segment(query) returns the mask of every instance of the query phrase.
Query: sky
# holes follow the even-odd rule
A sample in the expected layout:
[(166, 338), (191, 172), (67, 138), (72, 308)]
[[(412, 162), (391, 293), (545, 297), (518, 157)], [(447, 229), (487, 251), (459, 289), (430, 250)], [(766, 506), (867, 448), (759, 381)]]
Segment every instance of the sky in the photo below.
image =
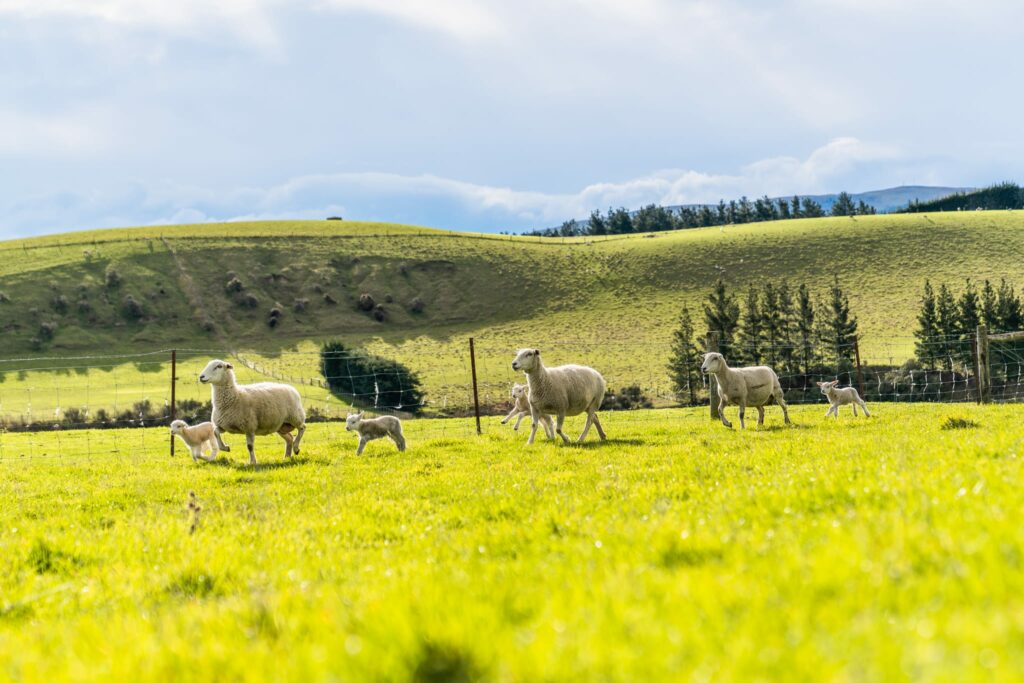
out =
[(788, 0), (766, 1), (570, 0), (171, 0), (0, 0), (0, 238), (103, 227), (226, 220), (344, 217), (487, 231), (521, 231), (585, 217), (595, 208), (709, 202), (737, 197), (869, 190), (904, 184), (975, 186), (1024, 178), (1024, 136), (1019, 134), (1024, 88), (1012, 80), (1024, 52), (1024, 4), (1013, 0)]

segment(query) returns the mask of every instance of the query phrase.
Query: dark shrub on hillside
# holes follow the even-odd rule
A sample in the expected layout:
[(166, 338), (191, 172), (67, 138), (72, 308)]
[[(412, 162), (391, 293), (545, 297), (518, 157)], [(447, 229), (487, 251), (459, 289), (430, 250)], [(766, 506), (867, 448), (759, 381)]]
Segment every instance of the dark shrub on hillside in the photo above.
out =
[(228, 281), (225, 286), (225, 291), (230, 294), (240, 292), (244, 290), (244, 285), (237, 276), (233, 276)]
[(144, 310), (142, 304), (130, 294), (126, 295), (122, 303), (122, 312), (127, 319), (134, 320), (138, 320), (144, 317)]
[(283, 310), (278, 303), (275, 307), (270, 310), (267, 323), (269, 327), (273, 329), (280, 323), (283, 316)]
[(378, 304), (374, 309), (372, 315), (375, 320), (379, 322), (384, 322), (387, 318), (386, 311), (382, 305)]
[(324, 293), (323, 298), (324, 302), (329, 305), (334, 305), (338, 302), (333, 296), (328, 293)]
[(69, 302), (66, 296), (61, 294), (54, 297), (51, 302), (52, 307), (58, 314), (66, 314), (69, 308)]
[(410, 312), (417, 314), (422, 313), (425, 308), (425, 304), (423, 300), (419, 297), (414, 297), (409, 303), (409, 308)]
[(654, 403), (645, 395), (639, 385), (632, 385), (624, 388), (617, 392), (614, 390), (608, 390), (601, 404), (601, 410), (630, 410), (646, 408), (652, 408)]
[(84, 314), (88, 314), (93, 312), (93, 307), (89, 301), (85, 299), (82, 299), (77, 302), (77, 308), (78, 312)]
[(8, 303), (11, 301), (9, 296), (4, 292), (0, 292), (0, 303)]
[(390, 294), (386, 294), (385, 297), (384, 302), (387, 303), (393, 303), (394, 299), (392, 295)]
[(39, 330), (38, 335), (43, 341), (52, 340), (58, 328), (58, 324), (53, 321), (41, 323)]
[(259, 306), (259, 299), (251, 293), (247, 293), (237, 299), (237, 304), (241, 306), (247, 308), (255, 308)]
[(115, 289), (121, 285), (122, 279), (119, 273), (114, 266), (111, 264), (107, 266), (105, 273), (105, 286), (109, 289)]
[(203, 318), (200, 323), (200, 326), (202, 330), (209, 333), (214, 331), (215, 327), (214, 323), (211, 319), (207, 318)]
[(303, 298), (298, 298), (293, 303), (293, 311), (297, 313), (301, 313), (306, 311), (308, 307), (309, 303), (309, 299)]
[(340, 342), (329, 342), (322, 347), (320, 369), (332, 393), (361, 406), (377, 409), (386, 409), (417, 413), (422, 410), (423, 396), (420, 379), (417, 374), (403, 364), (356, 349), (349, 349)]
[(376, 305), (374, 298), (368, 293), (363, 293), (359, 296), (357, 305), (360, 310), (367, 312), (372, 311)]
[(37, 337), (32, 337), (29, 341), (29, 345), (32, 351), (39, 351), (43, 349), (44, 342), (41, 338)]

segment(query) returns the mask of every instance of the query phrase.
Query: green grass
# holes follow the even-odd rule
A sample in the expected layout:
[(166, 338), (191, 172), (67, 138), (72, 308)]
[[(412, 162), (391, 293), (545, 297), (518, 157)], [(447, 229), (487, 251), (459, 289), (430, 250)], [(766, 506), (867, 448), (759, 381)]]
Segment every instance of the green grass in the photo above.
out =
[[(278, 377), (318, 377), (316, 354), (305, 354), (330, 337), (401, 360), (423, 375), (428, 398), (436, 404), (468, 404), (468, 337), (476, 337), (486, 398), (503, 397), (512, 378), (507, 365), (516, 347), (542, 347), (550, 363), (585, 362), (601, 369), (613, 387), (637, 383), (666, 390), (665, 361), (679, 310), (684, 303), (695, 309), (720, 274), (738, 294), (750, 284), (786, 279), (794, 286), (804, 281), (822, 293), (837, 274), (859, 319), (864, 362), (901, 362), (911, 355), (918, 297), (925, 278), (952, 283), (1004, 277), (1024, 287), (1024, 212), (993, 211), (795, 220), (596, 240), (539, 240), (446, 232), (398, 225), (325, 221), (212, 224), (77, 233), (0, 243), (0, 288), (11, 300), (0, 305), (4, 320), (5, 357), (35, 357), (28, 344), (43, 322), (57, 321), (59, 328), (41, 356), (141, 352), (173, 347), (240, 351)], [(55, 383), (44, 374), (19, 376), (18, 369), (46, 364), (38, 360), (1, 365), (0, 402), (8, 414), (26, 413), (28, 392), (46, 392)], [(156, 374), (149, 362), (122, 361), (117, 384), (123, 393), (142, 394)], [(63, 405), (102, 407), (88, 390), (106, 382), (97, 370), (98, 382), (61, 380)], [(380, 324), (356, 309), (355, 301), (364, 291), (385, 302), (389, 320)], [(231, 271), (260, 302), (254, 309), (240, 307), (224, 290)], [(146, 319), (128, 322), (120, 308), (127, 293), (143, 303)], [(57, 397), (38, 394), (30, 409), (46, 415), (58, 408)], [(121, 274), (123, 284), (111, 291), (104, 286), (104, 272), (110, 264)], [(277, 303), (286, 312), (279, 328), (267, 327), (268, 311)], [(51, 304), (57, 296), (67, 297), (72, 309), (61, 315)], [(419, 315), (407, 309), (414, 296), (427, 306)], [(94, 310), (80, 313), (76, 303), (83, 294)], [(305, 313), (292, 310), (296, 299), (310, 299)]]
[[(774, 408), (763, 431), (729, 432), (696, 409), (606, 415), (610, 443), (581, 446), (534, 445), (488, 418), (483, 437), (472, 436), (469, 421), (409, 421), (409, 451), (399, 455), (388, 442), (372, 442), (363, 458), (353, 457), (355, 441), (336, 424), (313, 425), (297, 462), (283, 465), (277, 438), (258, 439), (259, 468), (244, 467), (239, 438), (229, 459), (209, 466), (167, 456), (163, 430), (0, 434), (0, 678), (17, 680), (640, 680), (1012, 680), (1024, 667), (1024, 534), (1021, 530), (1024, 432), (1018, 407), (879, 405), (871, 419), (824, 419), (824, 406), (794, 407), (795, 428), (784, 428)], [(203, 509), (196, 533), (184, 505), (194, 490)]]

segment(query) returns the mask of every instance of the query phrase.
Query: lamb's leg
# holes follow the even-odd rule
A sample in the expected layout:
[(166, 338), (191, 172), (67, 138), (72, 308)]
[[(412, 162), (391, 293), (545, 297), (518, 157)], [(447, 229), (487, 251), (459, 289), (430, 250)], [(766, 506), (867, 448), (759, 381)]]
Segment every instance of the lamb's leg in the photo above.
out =
[(517, 419), (513, 428), (517, 432), (521, 423), (526, 414), (525, 412), (519, 412)]
[(857, 417), (858, 413), (857, 412), (857, 404), (855, 403), (851, 405), (853, 411), (854, 417)]
[(598, 432), (599, 436), (602, 441), (606, 440), (606, 435), (603, 429), (596, 410), (593, 414), (593, 423)]
[(293, 447), (293, 453), (297, 456), (300, 452), (300, 444), (304, 434), (306, 430), (306, 426), (304, 422), (303, 424), (298, 427), (297, 433), (294, 440)]
[(764, 420), (765, 411), (763, 406), (757, 406), (758, 416), (757, 426), (759, 427), (763, 426)]
[(286, 444), (285, 454), (284, 456), (286, 459), (291, 457), (292, 455), (294, 438), (290, 432), (291, 431), (284, 431), (283, 430), (278, 432), (279, 434), (284, 440)]
[(211, 439), (206, 442), (209, 447), (210, 453), (208, 460), (213, 463), (218, 457), (218, 448), (217, 443), (215, 439)]
[[(520, 414), (517, 407), (513, 407), (509, 414), (501, 421), (501, 424), (506, 424), (510, 421), (512, 417), (519, 413), (520, 419), (522, 416), (522, 412)], [(518, 429), (518, 422), (515, 428)]]
[(198, 462), (199, 460), (203, 458), (201, 450), (201, 445), (190, 445), (189, 448), (194, 462)]
[(246, 443), (250, 458), (250, 465), (256, 465), (257, 462), (254, 451), (254, 442), (255, 434), (251, 432), (246, 434)]
[(214, 435), (218, 445), (219, 449), (229, 453), (231, 449), (229, 446), (225, 444), (222, 438), (222, 432), (219, 427), (214, 426)]
[(362, 455), (366, 444), (369, 440), (362, 436), (360, 436), (356, 454), (358, 456)]
[(548, 415), (542, 415), (541, 420), (544, 427), (545, 432), (547, 439), (552, 440), (556, 439), (554, 424), (550, 416)]
[(564, 432), (562, 428), (564, 423), (565, 418), (565, 414), (558, 414), (556, 421), (556, 426), (555, 430), (558, 435), (561, 436), (565, 444), (571, 443), (570, 440)]
[(392, 439), (395, 443), (397, 447), (400, 452), (404, 452), (406, 448), (406, 442), (404, 438), (404, 434), (400, 431), (396, 431), (396, 432), (390, 435)]
[(725, 413), (724, 411), (726, 403), (725, 398), (720, 398), (719, 405), (719, 412), (721, 421), (724, 426), (731, 429), (733, 424), (725, 417)]
[(870, 417), (870, 414), (867, 408), (866, 403), (862, 398), (860, 401), (860, 405), (866, 417)]
[[(201, 459), (207, 462), (213, 462), (216, 460), (217, 452), (217, 447), (214, 439), (210, 439), (197, 445), (193, 451), (193, 459)], [(211, 454), (208, 456), (204, 456), (203, 453), (204, 448), (208, 448)]]

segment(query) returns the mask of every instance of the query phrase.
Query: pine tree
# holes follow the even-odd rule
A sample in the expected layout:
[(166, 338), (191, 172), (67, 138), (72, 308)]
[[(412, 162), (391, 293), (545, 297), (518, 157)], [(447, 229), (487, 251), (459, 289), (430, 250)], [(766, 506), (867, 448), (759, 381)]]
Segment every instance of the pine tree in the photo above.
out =
[(985, 324), (989, 331), (999, 331), (999, 324), (996, 292), (990, 281), (985, 279), (981, 294), (981, 320)]
[(976, 333), (976, 329), (980, 322), (980, 303), (978, 294), (974, 286), (967, 278), (965, 288), (958, 302), (959, 316), (959, 326), (962, 339), (973, 337)]
[(595, 209), (591, 214), (588, 221), (588, 233), (592, 235), (602, 235), (607, 234), (607, 225), (599, 210)]
[(915, 353), (918, 360), (929, 369), (935, 369), (935, 345), (939, 333), (936, 306), (936, 301), (933, 289), (930, 282), (926, 280), (921, 297), (921, 309), (918, 315), (918, 328), (914, 334), (917, 340), (915, 344)]
[(1002, 279), (997, 294), (997, 303), (998, 329), (1005, 331), (1016, 331), (1020, 329), (1022, 321), (1022, 310), (1021, 301), (1016, 295), (1012, 286)]
[(857, 318), (850, 313), (848, 297), (844, 294), (839, 284), (838, 276), (835, 276), (829, 294), (829, 319), (828, 324), (830, 345), (834, 347), (835, 358), (841, 369), (851, 367), (854, 357), (854, 344), (858, 327)]
[(744, 309), (743, 320), (740, 337), (742, 346), (739, 350), (743, 359), (754, 364), (759, 364), (762, 360), (763, 318), (760, 305), (758, 292), (754, 285), (750, 285), (747, 296)]
[(951, 370), (953, 366), (952, 357), (956, 339), (958, 338), (960, 329), (959, 312), (956, 302), (949, 288), (943, 282), (940, 286), (936, 302), (936, 315), (938, 338), (936, 349), (939, 355), (944, 369)]
[(793, 218), (799, 218), (803, 217), (801, 209), (801, 204), (800, 197), (795, 195), (791, 201), (791, 214)]
[(844, 191), (839, 193), (838, 197), (832, 207), (831, 212), (831, 216), (851, 216), (856, 214), (856, 208), (849, 193)]
[(788, 282), (783, 281), (778, 290), (778, 299), (779, 321), (777, 331), (777, 344), (779, 361), (786, 372), (792, 374), (799, 370), (794, 367), (795, 345), (793, 337), (794, 327), (794, 301)]
[(670, 359), (667, 367), (672, 383), (673, 391), (680, 400), (688, 400), (691, 405), (697, 403), (696, 390), (699, 382), (697, 374), (701, 361), (701, 353), (694, 340), (694, 328), (689, 308), (684, 306), (680, 315), (678, 328), (674, 331)]
[(740, 310), (734, 296), (728, 294), (726, 286), (723, 280), (720, 278), (702, 306), (708, 333), (717, 333), (720, 352), (728, 358), (732, 355), (734, 339), (740, 314)]
[(761, 312), (762, 334), (766, 347), (765, 351), (769, 366), (776, 367), (779, 356), (780, 333), (783, 329), (783, 319), (779, 304), (779, 296), (778, 291), (771, 282), (766, 282), (763, 287), (761, 301)]
[(801, 359), (804, 375), (810, 374), (814, 353), (815, 309), (807, 284), (801, 284), (798, 290), (796, 317), (796, 331), (798, 339)]

